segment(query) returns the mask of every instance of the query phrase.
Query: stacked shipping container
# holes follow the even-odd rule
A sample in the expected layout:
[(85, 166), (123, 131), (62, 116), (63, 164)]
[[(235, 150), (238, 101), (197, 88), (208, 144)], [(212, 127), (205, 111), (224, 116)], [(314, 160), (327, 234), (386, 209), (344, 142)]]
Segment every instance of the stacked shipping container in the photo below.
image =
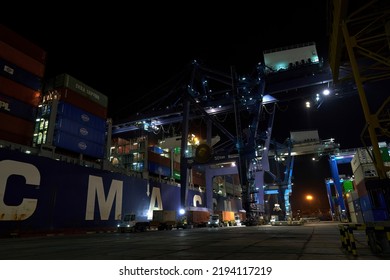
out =
[[(37, 145), (44, 144), (51, 144), (56, 147), (73, 152), (95, 158), (105, 158), (106, 138), (107, 96), (86, 85), (78, 80), (67, 74), (62, 74), (50, 81), (46, 89), (47, 93), (43, 99), (43, 103), (39, 115), (39, 122), (37, 121), (34, 143)], [(47, 138), (45, 135), (49, 133), (49, 126), (47, 124), (53, 111), (53, 98), (58, 100), (55, 119), (53, 140), (52, 143), (46, 143)]]
[[(384, 202), (384, 193), (377, 190), (368, 191), (368, 185), (377, 185), (379, 179), (377, 171), (373, 162), (373, 156), (372, 149), (359, 148), (351, 161), (351, 166), (355, 179), (353, 184), (358, 196), (358, 203), (354, 200), (354, 205), (359, 204), (359, 209), (362, 213), (365, 222), (370, 222), (382, 220), (387, 220), (388, 216), (386, 206)], [(390, 159), (387, 147), (380, 147), (382, 158), (385, 165), (389, 165), (389, 159)]]
[(351, 191), (346, 194), (348, 208), (351, 220), (351, 222), (356, 223), (363, 223), (363, 218), (360, 206), (360, 203), (357, 192), (355, 191)]
[(144, 166), (146, 146), (146, 137), (139, 137), (128, 140), (121, 138), (117, 138), (113, 139), (112, 143), (115, 148), (111, 150), (112, 162), (114, 165), (121, 166), (130, 171), (143, 172), (144, 170)]
[(0, 139), (12, 142), (30, 146), (33, 138), (34, 122), (36, 117), (37, 107), (41, 99), (42, 81), (45, 69), (46, 52), (36, 45), (17, 34), (3, 25), (0, 25), (0, 129)]

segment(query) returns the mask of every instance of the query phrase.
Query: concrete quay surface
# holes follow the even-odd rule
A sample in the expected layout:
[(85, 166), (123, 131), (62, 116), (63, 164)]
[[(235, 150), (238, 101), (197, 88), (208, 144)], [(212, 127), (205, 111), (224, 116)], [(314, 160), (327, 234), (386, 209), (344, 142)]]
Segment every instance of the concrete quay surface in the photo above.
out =
[(202, 228), (182, 229), (167, 231), (151, 231), (135, 233), (101, 232), (87, 232), (83, 234), (61, 234), (41, 236), (4, 238), (0, 239), (0, 259), (7, 260), (162, 260), (381, 260), (390, 259), (389, 256), (374, 254), (368, 244), (364, 230), (354, 232), (356, 247), (356, 256), (349, 252), (342, 245), (338, 223), (321, 221), (317, 223), (309, 223), (298, 226), (275, 226), (267, 225), (247, 227)]

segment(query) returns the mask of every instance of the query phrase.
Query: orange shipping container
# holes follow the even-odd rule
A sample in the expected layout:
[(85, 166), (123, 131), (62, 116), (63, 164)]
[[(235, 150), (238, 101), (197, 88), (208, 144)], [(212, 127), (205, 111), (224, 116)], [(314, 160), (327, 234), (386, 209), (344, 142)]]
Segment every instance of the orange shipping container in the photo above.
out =
[(232, 211), (218, 211), (215, 213), (220, 215), (220, 219), (224, 222), (233, 221), (235, 220), (235, 213)]
[(208, 222), (210, 218), (210, 213), (207, 211), (187, 211), (187, 223), (195, 225), (207, 225)]
[(40, 103), (41, 99), (41, 94), (39, 91), (35, 91), (22, 85), (4, 77), (0, 76), (0, 92), (5, 95), (9, 96), (24, 102), (36, 107)]
[(4, 59), (37, 76), (41, 78), (43, 78), (45, 70), (45, 65), (42, 63), (34, 59), (22, 52), (1, 41), (0, 42), (0, 57)]

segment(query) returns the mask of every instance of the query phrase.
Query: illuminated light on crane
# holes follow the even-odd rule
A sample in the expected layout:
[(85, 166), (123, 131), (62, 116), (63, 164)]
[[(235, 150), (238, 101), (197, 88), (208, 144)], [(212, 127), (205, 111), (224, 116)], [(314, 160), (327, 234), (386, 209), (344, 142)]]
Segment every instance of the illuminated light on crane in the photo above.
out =
[(262, 100), (263, 102), (263, 104), (272, 103), (279, 101), (277, 99), (270, 95), (264, 95)]
[(323, 92), (323, 95), (328, 96), (330, 94), (330, 90), (328, 89), (324, 89), (326, 90), (323, 90), (322, 94)]

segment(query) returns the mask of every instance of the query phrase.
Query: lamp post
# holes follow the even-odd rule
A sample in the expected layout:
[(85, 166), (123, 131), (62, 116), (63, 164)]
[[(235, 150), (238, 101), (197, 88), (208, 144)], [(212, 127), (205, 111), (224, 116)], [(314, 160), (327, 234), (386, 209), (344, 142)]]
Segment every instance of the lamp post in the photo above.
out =
[(309, 206), (309, 212), (311, 217), (312, 213), (312, 202), (314, 198), (312, 195), (308, 194), (309, 195), (305, 195), (307, 196), (305, 197), (308, 202)]

